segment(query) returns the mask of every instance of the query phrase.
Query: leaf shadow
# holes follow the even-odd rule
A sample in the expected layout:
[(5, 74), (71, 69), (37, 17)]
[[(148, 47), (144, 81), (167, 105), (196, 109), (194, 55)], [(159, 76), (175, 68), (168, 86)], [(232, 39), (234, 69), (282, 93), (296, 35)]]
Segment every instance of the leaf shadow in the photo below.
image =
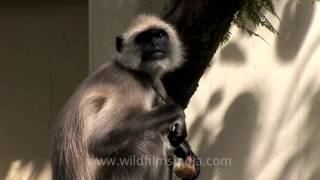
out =
[(241, 65), (245, 63), (247, 58), (246, 57), (242, 50), (240, 49), (239, 45), (234, 42), (229, 42), (221, 51), (221, 57), (220, 62), (222, 63), (234, 65)]
[[(245, 172), (246, 162), (251, 149), (251, 143), (253, 139), (255, 130), (259, 104), (258, 103), (256, 98), (251, 92), (244, 92), (246, 93), (239, 94), (233, 101), (228, 108), (223, 119), (224, 126), (214, 142), (210, 137), (210, 132), (204, 128), (200, 128), (203, 123), (204, 118), (209, 111), (207, 110), (202, 114), (197, 117), (195, 123), (192, 125), (191, 138), (196, 134), (201, 133), (202, 135), (198, 149), (197, 155), (200, 157), (202, 162), (200, 179), (212, 179), (219, 170), (220, 179), (224, 180), (237, 179), (241, 180), (245, 178)], [(212, 159), (217, 158), (221, 160), (225, 158), (231, 158), (232, 166), (224, 165), (214, 165), (206, 164), (208, 160)], [(215, 99), (218, 97), (215, 93), (210, 99)], [(211, 109), (209, 105), (207, 109)], [(210, 128), (214, 130), (214, 127)]]
[(283, 13), (281, 17), (282, 21), (279, 28), (279, 33), (276, 44), (276, 51), (282, 63), (288, 63), (293, 61), (298, 54), (301, 48), (308, 33), (309, 28), (312, 22), (313, 17), (315, 9), (314, 10), (314, 5), (310, 2), (305, 1), (301, 2), (295, 1), (289, 1), (285, 6)]

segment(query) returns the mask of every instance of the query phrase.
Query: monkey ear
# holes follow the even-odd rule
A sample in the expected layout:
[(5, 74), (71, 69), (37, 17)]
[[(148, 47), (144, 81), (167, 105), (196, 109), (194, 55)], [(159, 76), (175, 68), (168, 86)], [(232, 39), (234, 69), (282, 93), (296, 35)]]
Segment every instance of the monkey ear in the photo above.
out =
[(120, 36), (117, 36), (116, 39), (116, 48), (117, 52), (121, 53), (120, 52), (122, 51), (123, 47), (123, 43), (124, 39)]

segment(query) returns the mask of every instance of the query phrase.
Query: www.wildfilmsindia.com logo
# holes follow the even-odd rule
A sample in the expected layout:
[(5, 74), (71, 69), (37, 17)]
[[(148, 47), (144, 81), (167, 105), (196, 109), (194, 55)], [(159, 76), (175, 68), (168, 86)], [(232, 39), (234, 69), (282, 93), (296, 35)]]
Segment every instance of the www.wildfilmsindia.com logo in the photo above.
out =
[[(89, 163), (96, 166), (156, 166), (171, 165), (178, 164), (183, 162), (183, 160), (179, 158), (173, 158), (165, 159), (157, 158), (151, 155), (145, 155), (143, 156), (133, 156), (117, 158), (94, 158), (90, 159)], [(232, 159), (230, 158), (226, 158), (210, 157), (203, 159), (199, 158), (199, 159), (200, 160), (196, 162), (201, 166), (208, 166), (227, 167), (231, 167), (232, 163)]]

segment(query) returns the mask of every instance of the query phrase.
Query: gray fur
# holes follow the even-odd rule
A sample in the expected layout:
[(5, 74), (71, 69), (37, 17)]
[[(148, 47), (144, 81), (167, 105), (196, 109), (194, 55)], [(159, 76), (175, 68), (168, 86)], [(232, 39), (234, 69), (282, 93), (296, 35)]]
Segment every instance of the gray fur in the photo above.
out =
[[(139, 33), (133, 26), (125, 35), (126, 46), (122, 53), (111, 64), (105, 65), (87, 78), (80, 86), (64, 107), (59, 116), (58, 120), (54, 133), (53, 156), (52, 162), (53, 174), (53, 180), (102, 180), (106, 179), (115, 180), (147, 180), (160, 179), (167, 180), (169, 176), (168, 164), (164, 164), (156, 167), (151, 165), (139, 166), (110, 166), (102, 164), (98, 161), (113, 158), (129, 158), (135, 156), (147, 155), (164, 160), (167, 159), (168, 148), (163, 144), (169, 144), (165, 141), (171, 121), (148, 130), (142, 132), (130, 134), (130, 138), (121, 141), (121, 136), (112, 139), (112, 134), (114, 129), (121, 130), (131, 124), (133, 129), (140, 128), (131, 117), (152, 111), (158, 107), (166, 105), (168, 100), (162, 84), (160, 78), (163, 73), (179, 66), (181, 63), (182, 58), (176, 59), (170, 59), (177, 56), (173, 51), (169, 58), (152, 65), (145, 65), (139, 59), (139, 51), (135, 48), (131, 37)], [(169, 29), (172, 43), (179, 41), (172, 28), (162, 21), (158, 26)], [(106, 146), (103, 146), (97, 139), (106, 139)], [(143, 18), (149, 20), (146, 24), (150, 24), (150, 19), (157, 19), (153, 16), (149, 17), (145, 16)], [(145, 25), (140, 16), (137, 21)], [(168, 113), (168, 119), (173, 116), (172, 113)], [(172, 44), (177, 48), (182, 45)], [(178, 54), (182, 55), (182, 50), (179, 50)], [(119, 139), (119, 143), (111, 143)], [(133, 33), (130, 37), (127, 33)], [(135, 61), (138, 64), (130, 64)], [(173, 115), (177, 114), (174, 110)]]

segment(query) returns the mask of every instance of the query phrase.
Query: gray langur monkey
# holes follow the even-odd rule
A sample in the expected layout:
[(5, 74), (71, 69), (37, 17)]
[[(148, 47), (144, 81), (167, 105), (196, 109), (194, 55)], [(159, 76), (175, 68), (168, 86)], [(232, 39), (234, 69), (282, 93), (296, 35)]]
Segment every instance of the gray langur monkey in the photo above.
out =
[[(54, 133), (52, 161), (53, 180), (168, 180), (170, 175), (168, 163), (163, 161), (168, 159), (168, 153), (173, 153), (184, 159), (191, 154), (195, 157), (185, 139), (187, 135), (186, 131), (185, 116), (182, 109), (168, 98), (160, 79), (165, 72), (171, 71), (183, 64), (183, 52), (181, 43), (174, 28), (156, 16), (141, 15), (134, 20), (128, 31), (116, 39), (117, 57), (109, 64), (103, 66), (87, 78), (80, 86), (65, 106), (59, 116)], [(143, 165), (133, 162), (138, 158), (145, 160)], [(119, 164), (123, 161), (130, 160), (129, 164)], [(193, 179), (200, 173), (198, 168), (197, 174)]]

